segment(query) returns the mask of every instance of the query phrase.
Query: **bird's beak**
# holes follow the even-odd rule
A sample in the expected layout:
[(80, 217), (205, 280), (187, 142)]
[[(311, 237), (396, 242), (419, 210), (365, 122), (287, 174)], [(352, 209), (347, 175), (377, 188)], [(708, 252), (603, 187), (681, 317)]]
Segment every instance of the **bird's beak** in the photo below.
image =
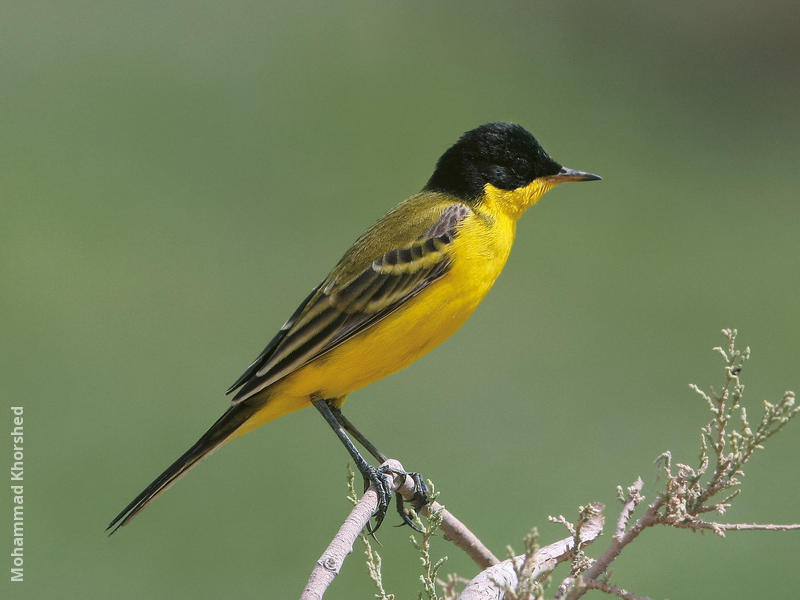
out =
[(542, 177), (547, 181), (555, 183), (560, 183), (570, 181), (584, 181), (601, 180), (602, 178), (598, 175), (587, 172), (579, 171), (562, 166), (559, 172), (553, 175)]

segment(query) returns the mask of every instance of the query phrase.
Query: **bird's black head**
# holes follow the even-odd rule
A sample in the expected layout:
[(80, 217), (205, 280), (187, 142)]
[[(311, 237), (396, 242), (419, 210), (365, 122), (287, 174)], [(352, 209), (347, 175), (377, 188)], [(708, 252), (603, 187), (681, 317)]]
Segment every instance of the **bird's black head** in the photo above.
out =
[(469, 201), (481, 196), (487, 183), (504, 190), (512, 190), (526, 186), (539, 177), (566, 175), (562, 165), (550, 158), (534, 137), (521, 126), (511, 123), (497, 123), (486, 124), (467, 132), (438, 159), (435, 171), (426, 185), (426, 190), (448, 193)]

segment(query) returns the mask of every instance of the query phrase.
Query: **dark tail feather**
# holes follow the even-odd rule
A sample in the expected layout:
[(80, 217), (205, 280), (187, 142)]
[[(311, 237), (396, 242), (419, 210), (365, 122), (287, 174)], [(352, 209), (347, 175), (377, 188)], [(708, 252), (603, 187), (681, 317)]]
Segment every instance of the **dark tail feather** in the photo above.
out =
[(229, 408), (194, 445), (172, 464), (123, 509), (111, 522), (106, 529), (110, 535), (129, 522), (150, 502), (201, 460), (206, 457), (218, 447), (255, 412), (254, 407), (244, 404), (239, 404)]

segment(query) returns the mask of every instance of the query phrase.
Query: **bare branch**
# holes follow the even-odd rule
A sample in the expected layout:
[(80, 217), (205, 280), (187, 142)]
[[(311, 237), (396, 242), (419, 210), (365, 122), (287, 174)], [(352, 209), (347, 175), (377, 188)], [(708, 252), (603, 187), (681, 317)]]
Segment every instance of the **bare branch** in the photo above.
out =
[[(315, 565), (300, 599), (301, 600), (320, 600), (340, 570), (346, 557), (352, 552), (354, 541), (377, 509), (378, 498), (374, 485), (371, 485), (354, 507), (332, 540)], [(392, 478), (387, 473), (387, 478)]]
[[(526, 559), (525, 555), (520, 555), (490, 567), (478, 574), (461, 593), (458, 600), (498, 600), (502, 599), (507, 589), (514, 589), (518, 580), (516, 566), (522, 564)], [(571, 559), (575, 544), (575, 537), (572, 535), (540, 549), (527, 561), (530, 572), (523, 575), (533, 579), (538, 579), (553, 570), (557, 564)], [(582, 546), (593, 542), (603, 532), (604, 518), (601, 512), (602, 505), (597, 504), (595, 514), (580, 528), (580, 540)]]
[(706, 529), (711, 530), (723, 536), (725, 531), (787, 531), (800, 530), (800, 524), (769, 524), (747, 523), (720, 523), (704, 521), (697, 519), (692, 520), (680, 523), (670, 523), (671, 526), (678, 528), (686, 528), (694, 530), (702, 530)]
[(601, 576), (606, 573), (611, 563), (629, 543), (633, 541), (645, 528), (652, 526), (659, 522), (659, 511), (663, 503), (663, 498), (659, 497), (648, 508), (644, 515), (636, 521), (632, 527), (628, 529), (618, 538), (614, 536), (612, 542), (606, 550), (594, 564), (586, 570), (582, 577), (584, 585), (575, 586), (567, 596), (567, 600), (576, 600), (584, 595), (588, 591), (587, 582), (597, 582)]
[(640, 494), (643, 487), (643, 482), (640, 476), (636, 480), (627, 490), (627, 496), (624, 503), (622, 511), (620, 513), (614, 537), (616, 540), (620, 540), (624, 534), (632, 514), (636, 508), (645, 498)]
[[(444, 539), (451, 542), (468, 554), (481, 569), (485, 569), (500, 562), (498, 558), (485, 546), (477, 536), (449, 511), (437, 502), (433, 501), (422, 508), (419, 512), (427, 517), (440, 511), (442, 522), (440, 528), (444, 535)], [(404, 499), (411, 501), (416, 491), (414, 480), (411, 476), (406, 476), (397, 490)], [(385, 464), (402, 471), (402, 464), (390, 458)]]
[(582, 583), (588, 588), (602, 591), (608, 594), (617, 596), (626, 600), (652, 600), (648, 597), (640, 596), (632, 593), (624, 589), (610, 584), (604, 581), (595, 580), (585, 581)]

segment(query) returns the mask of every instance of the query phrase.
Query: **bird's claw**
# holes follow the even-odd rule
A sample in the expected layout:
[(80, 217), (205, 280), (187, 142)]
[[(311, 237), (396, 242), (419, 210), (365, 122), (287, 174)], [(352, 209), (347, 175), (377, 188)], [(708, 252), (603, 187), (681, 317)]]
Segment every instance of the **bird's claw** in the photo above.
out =
[[(420, 473), (399, 471), (387, 465), (376, 467), (370, 465), (363, 474), (365, 491), (374, 483), (378, 499), (377, 507), (374, 515), (375, 525), (367, 524), (367, 530), (373, 538), (375, 533), (383, 522), (392, 496), (392, 488), (387, 481), (385, 474), (411, 476), (415, 485), (415, 491), (413, 496), (409, 501), (417, 512), (430, 503), (429, 490)], [(406, 500), (398, 493), (396, 497), (396, 509), (402, 520), (400, 526), (407, 525), (416, 531), (421, 532), (419, 528), (410, 517), (404, 506)]]
[(364, 478), (364, 488), (365, 492), (374, 483), (378, 499), (376, 510), (374, 514), (375, 522), (374, 528), (370, 523), (367, 523), (367, 530), (373, 538), (375, 533), (383, 522), (392, 496), (392, 489), (385, 476), (388, 473), (395, 474), (396, 471), (390, 467), (383, 465), (379, 467), (374, 467), (370, 465), (365, 472), (362, 473)]
[[(425, 506), (430, 503), (429, 490), (420, 473), (416, 472), (406, 473), (404, 474), (411, 476), (415, 484), (415, 492), (413, 496), (409, 501), (416, 511), (420, 510)], [(397, 494), (396, 501), (397, 510), (403, 522), (397, 526), (407, 525), (416, 531), (422, 533), (418, 526), (415, 524), (404, 507), (404, 498), (399, 494)]]

